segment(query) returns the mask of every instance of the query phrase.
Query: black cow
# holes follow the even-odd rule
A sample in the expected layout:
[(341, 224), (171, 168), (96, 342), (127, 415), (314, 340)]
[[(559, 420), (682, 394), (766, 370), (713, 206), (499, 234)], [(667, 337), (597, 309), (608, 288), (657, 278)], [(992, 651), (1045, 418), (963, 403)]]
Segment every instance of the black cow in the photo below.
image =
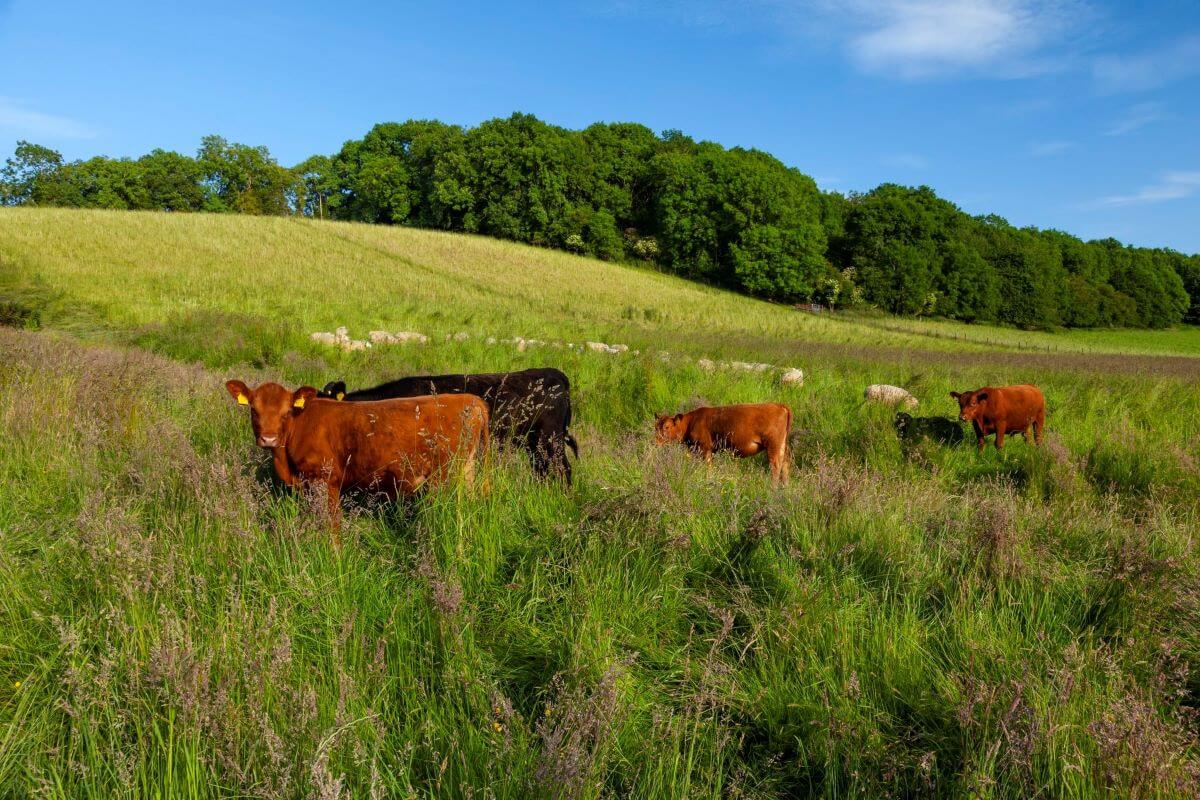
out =
[(906, 413), (902, 412), (897, 415), (894, 423), (898, 436), (904, 440), (913, 440), (925, 438), (944, 444), (955, 445), (961, 444), (965, 438), (961, 425), (955, 420), (939, 417), (913, 417)]
[(319, 396), (351, 401), (368, 401), (435, 394), (464, 393), (476, 395), (484, 401), (490, 411), (490, 428), (495, 441), (516, 443), (529, 452), (535, 474), (543, 478), (551, 474), (558, 475), (569, 484), (572, 478), (571, 467), (565, 449), (568, 445), (578, 458), (578, 445), (567, 429), (572, 419), (568, 377), (555, 368), (536, 368), (517, 372), (464, 375), (419, 376), (399, 379), (369, 389), (347, 392), (344, 381), (331, 381), (319, 392)]

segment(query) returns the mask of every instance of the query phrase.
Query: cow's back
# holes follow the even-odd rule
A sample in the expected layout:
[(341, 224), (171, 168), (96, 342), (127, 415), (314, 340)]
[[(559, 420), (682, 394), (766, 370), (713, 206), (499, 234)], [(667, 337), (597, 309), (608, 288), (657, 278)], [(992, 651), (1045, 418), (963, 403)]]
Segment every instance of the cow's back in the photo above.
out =
[(758, 403), (699, 408), (684, 415), (688, 423), (688, 431), (703, 431), (717, 435), (727, 435), (765, 430), (790, 422), (790, 411), (787, 406), (776, 403)]
[(442, 472), (457, 457), (472, 457), (477, 449), (480, 429), (487, 429), (488, 409), (479, 398), (468, 394), (441, 394), (348, 403), (314, 398), (296, 420), (288, 443), (289, 457), (303, 473), (333, 469), (346, 486), (369, 484), (382, 473), (415, 481), (414, 486)]
[(345, 399), (356, 401), (402, 398), (440, 394), (471, 394), (482, 398), (490, 409), (493, 425), (512, 426), (527, 423), (544, 413), (565, 408), (567, 417), (563, 422), (569, 422), (569, 382), (565, 374), (555, 368), (535, 368), (508, 373), (455, 374), (411, 377), (395, 380), (370, 389), (348, 393)]
[[(1045, 402), (1043, 393), (1035, 386), (1028, 384), (1022, 384), (989, 389), (989, 400), (992, 400), (995, 408), (995, 416), (1004, 418), (1014, 422), (1034, 416), (1040, 412), (1044, 412)], [(997, 398), (1000, 402), (994, 403)]]

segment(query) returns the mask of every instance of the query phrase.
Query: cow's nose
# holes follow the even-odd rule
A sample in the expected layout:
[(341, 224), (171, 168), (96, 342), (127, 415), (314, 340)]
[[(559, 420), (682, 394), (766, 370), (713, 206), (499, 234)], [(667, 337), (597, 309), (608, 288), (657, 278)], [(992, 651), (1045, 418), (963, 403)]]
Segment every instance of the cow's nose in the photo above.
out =
[(278, 436), (276, 435), (268, 436), (264, 435), (258, 437), (258, 446), (266, 448), (275, 448), (278, 444)]

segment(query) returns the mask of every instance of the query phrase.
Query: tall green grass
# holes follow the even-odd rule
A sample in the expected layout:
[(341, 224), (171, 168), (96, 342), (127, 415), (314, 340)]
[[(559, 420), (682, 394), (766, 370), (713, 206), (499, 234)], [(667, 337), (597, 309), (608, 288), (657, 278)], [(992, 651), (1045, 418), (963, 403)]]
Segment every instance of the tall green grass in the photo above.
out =
[[(337, 225), (341, 237), (379, 237), (427, 274), (405, 294), (371, 294), (410, 266), (379, 276), (379, 261), (346, 262), (343, 290), (329, 288), (336, 251), (321, 226), (239, 218), (97, 215), (90, 248), (68, 212), (0, 214), (0, 253), (45, 300), (40, 332), (0, 330), (0, 794), (69, 797), (1194, 797), (1200, 784), (1200, 623), (1196, 533), (1200, 528), (1200, 399), (1187, 369), (1146, 358), (1137, 369), (1088, 354), (1039, 361), (1020, 352), (895, 356), (878, 334), (642, 273), (603, 286), (604, 264), (462, 237)], [(332, 548), (314, 499), (277, 489), (245, 418), (221, 387), (226, 377), (317, 384), (338, 376), (355, 385), (418, 371), (508, 369), (552, 363), (570, 374), (581, 457), (572, 491), (536, 484), (516, 453), (494, 453), (487, 493), (447, 488), (402, 505), (351, 505), (340, 551)], [(1013, 440), (1002, 453), (896, 441), (891, 411), (863, 403), (862, 386), (880, 381), (908, 386), (930, 414), (951, 414), (948, 389), (1023, 379), (1044, 387), (1051, 416), (1043, 448)], [(772, 490), (764, 463), (718, 459), (714, 467), (650, 443), (652, 413), (692, 405), (772, 399), (795, 410), (792, 483)], [(336, 324), (559, 337), (645, 335), (642, 356), (503, 348), (472, 339), (345, 354), (307, 342), (308, 331)], [(656, 348), (754, 360), (796, 358), (809, 375), (803, 388), (782, 388), (774, 375), (700, 370), (692, 360), (659, 361)], [(558, 292), (545, 275), (518, 292), (492, 274), (470, 289), (468, 267), (492, 259), (511, 274), (526, 260), (580, 267), (587, 274)], [(254, 295), (240, 272), (253, 266), (271, 294)], [(284, 252), (327, 265), (307, 273)], [(773, 342), (804, 331), (819, 343)], [(114, 280), (122, 240), (128, 276)], [(665, 316), (624, 314), (636, 302)]]

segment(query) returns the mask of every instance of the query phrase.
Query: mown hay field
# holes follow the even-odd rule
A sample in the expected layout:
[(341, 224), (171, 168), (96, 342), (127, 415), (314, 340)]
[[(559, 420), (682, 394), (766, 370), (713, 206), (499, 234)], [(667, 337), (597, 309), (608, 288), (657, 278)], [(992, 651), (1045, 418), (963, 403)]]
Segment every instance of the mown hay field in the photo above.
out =
[[(812, 316), (655, 274), (491, 240), (401, 229), (255, 218), (13, 209), (0, 212), (0, 299), (19, 328), (0, 328), (0, 795), (67, 797), (1195, 797), (1200, 783), (1200, 561), (1200, 370), (1195, 331), (1038, 334), (928, 322)], [(517, 454), (492, 455), (486, 492), (453, 485), (403, 505), (350, 504), (341, 549), (333, 549), (317, 502), (276, 488), (244, 414), (223, 391), (225, 378), (317, 384), (343, 377), (353, 386), (424, 371), (496, 370), (555, 365), (571, 376), (581, 454), (572, 491), (535, 483)], [(864, 404), (862, 388), (876, 381), (906, 386), (929, 416), (953, 413), (948, 390), (1029, 380), (1047, 393), (1048, 439), (1040, 449), (1013, 438), (1003, 452), (897, 442), (890, 409)], [(654, 411), (773, 399), (794, 410), (792, 482), (771, 489), (764, 463), (719, 458), (713, 468), (650, 440)], [(346, 353), (308, 341), (309, 332), (336, 328), (424, 331), (432, 342)], [(701, 355), (804, 368), (803, 386), (782, 387), (778, 374), (699, 369)], [(513, 336), (629, 343), (640, 355), (484, 343)]]

